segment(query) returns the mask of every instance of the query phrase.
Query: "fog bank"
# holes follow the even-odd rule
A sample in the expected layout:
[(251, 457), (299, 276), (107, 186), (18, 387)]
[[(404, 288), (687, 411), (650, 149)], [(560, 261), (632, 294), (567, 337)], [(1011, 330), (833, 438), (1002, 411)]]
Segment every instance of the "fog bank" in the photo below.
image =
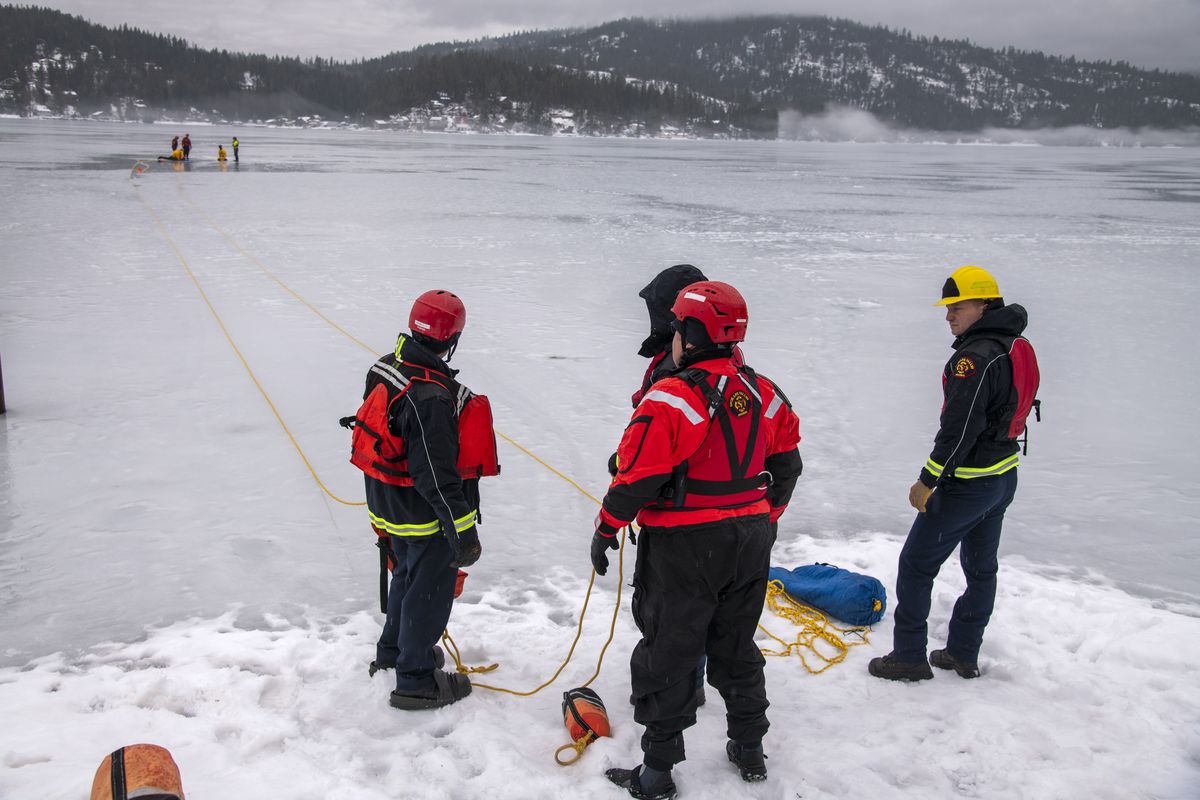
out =
[(1100, 129), (1083, 126), (1029, 129), (985, 128), (979, 131), (936, 131), (892, 126), (863, 109), (835, 105), (821, 114), (807, 115), (797, 111), (780, 111), (778, 133), (780, 139), (806, 141), (880, 143), (899, 143), (997, 144), (1057, 146), (1193, 147), (1200, 146), (1200, 128), (1193, 127), (1185, 129), (1123, 128)]

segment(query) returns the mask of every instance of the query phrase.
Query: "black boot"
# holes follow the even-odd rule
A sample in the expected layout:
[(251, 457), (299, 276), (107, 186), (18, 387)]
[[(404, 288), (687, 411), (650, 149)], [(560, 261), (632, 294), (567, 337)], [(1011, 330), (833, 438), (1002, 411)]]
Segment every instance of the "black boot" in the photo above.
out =
[[(435, 669), (441, 669), (445, 663), (445, 656), (444, 652), (440, 646), (434, 644), (433, 648)], [(383, 664), (377, 661), (372, 661), (369, 666), (369, 677), (373, 677), (378, 671), (394, 669), (394, 664)]]
[(643, 768), (640, 766), (633, 769), (627, 769), (615, 768), (607, 770), (605, 774), (611, 782), (627, 790), (631, 797), (641, 800), (673, 800), (677, 795), (677, 789), (672, 779), (670, 771), (662, 773), (650, 786), (643, 786), (641, 779), (641, 773)]
[(891, 654), (871, 659), (868, 666), (869, 673), (876, 677), (891, 680), (913, 682), (933, 678), (933, 672), (925, 661), (914, 663), (903, 662), (895, 660)]
[(977, 678), (981, 675), (977, 662), (970, 662), (957, 659), (946, 650), (932, 650), (929, 655), (929, 663), (933, 666), (946, 670), (953, 670), (961, 677), (965, 679)]
[(422, 710), (442, 707), (458, 701), (470, 695), (473, 688), (466, 675), (458, 673), (439, 671), (433, 673), (433, 686), (425, 691), (405, 692), (394, 690), (391, 694), (389, 702), (392, 707), (402, 710)]
[(766, 757), (761, 746), (750, 748), (744, 747), (731, 740), (727, 742), (726, 750), (729, 761), (733, 763), (738, 767), (741, 778), (747, 782), (760, 782), (767, 780), (767, 770), (765, 764)]

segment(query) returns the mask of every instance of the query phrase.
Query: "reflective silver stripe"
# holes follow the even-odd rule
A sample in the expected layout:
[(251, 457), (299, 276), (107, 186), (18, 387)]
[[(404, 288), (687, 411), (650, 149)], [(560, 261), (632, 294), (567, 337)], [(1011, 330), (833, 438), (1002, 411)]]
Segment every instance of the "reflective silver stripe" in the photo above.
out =
[(378, 363), (371, 367), (370, 371), (375, 373), (398, 389), (404, 389), (408, 384), (408, 382), (401, 373), (387, 365)]
[(642, 402), (660, 402), (673, 407), (682, 412), (687, 420), (695, 425), (704, 422), (704, 418), (684, 399), (661, 390), (653, 390), (645, 395)]
[(466, 515), (454, 521), (456, 532), (462, 533), (461, 532), (473, 526), (476, 522), (477, 512), (473, 510)]
[(943, 472), (943, 466), (935, 462), (928, 458), (924, 468), (931, 473), (935, 477), (940, 477)]
[(773, 419), (774, 416), (783, 405), (783, 401), (780, 395), (776, 394), (769, 405), (764, 416), (768, 419)]
[(436, 520), (430, 523), (416, 524), (401, 524), (393, 523), (368, 511), (372, 524), (390, 534), (400, 536), (425, 536), (438, 533), (441, 529), (440, 522)]
[(756, 387), (752, 385), (753, 381), (747, 381), (745, 377), (740, 373), (738, 373), (738, 378), (750, 393), (758, 400), (761, 406), (762, 398)]

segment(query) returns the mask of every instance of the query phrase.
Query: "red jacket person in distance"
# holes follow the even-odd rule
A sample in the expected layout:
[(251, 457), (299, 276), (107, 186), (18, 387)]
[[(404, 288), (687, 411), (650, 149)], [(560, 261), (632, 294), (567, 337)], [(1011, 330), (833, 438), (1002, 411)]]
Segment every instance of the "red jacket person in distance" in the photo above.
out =
[(696, 723), (695, 666), (708, 647), (708, 682), (720, 692), (727, 709), (728, 756), (748, 782), (766, 779), (762, 740), (768, 728), (763, 658), (753, 639), (762, 608), (778, 518), (785, 509), (801, 471), (799, 421), (786, 397), (773, 382), (734, 360), (734, 347), (745, 338), (748, 321), (746, 302), (732, 285), (706, 280), (684, 288), (673, 305), (673, 355), (679, 369), (653, 385), (635, 409), (617, 450), (617, 472), (603, 501), (592, 543), (592, 564), (600, 576), (607, 572), (609, 549), (617, 549), (618, 530), (636, 519), (641, 526), (634, 577), (633, 614), (642, 636), (630, 660), (636, 721), (646, 727), (642, 737), (643, 765), (633, 769), (610, 769), (606, 775), (636, 798), (668, 798), (676, 795), (671, 769), (685, 758), (683, 731)]

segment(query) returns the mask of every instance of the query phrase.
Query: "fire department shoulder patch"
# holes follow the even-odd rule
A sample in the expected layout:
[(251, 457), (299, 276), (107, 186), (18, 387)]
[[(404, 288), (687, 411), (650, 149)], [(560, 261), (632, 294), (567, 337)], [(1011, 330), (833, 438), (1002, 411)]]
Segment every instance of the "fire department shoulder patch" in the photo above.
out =
[(730, 410), (738, 417), (744, 416), (750, 412), (751, 406), (750, 398), (746, 392), (739, 390), (731, 395), (727, 404)]
[(974, 375), (976, 371), (976, 365), (972, 358), (967, 356), (963, 356), (954, 362), (953, 373), (954, 377), (960, 379), (968, 378)]

